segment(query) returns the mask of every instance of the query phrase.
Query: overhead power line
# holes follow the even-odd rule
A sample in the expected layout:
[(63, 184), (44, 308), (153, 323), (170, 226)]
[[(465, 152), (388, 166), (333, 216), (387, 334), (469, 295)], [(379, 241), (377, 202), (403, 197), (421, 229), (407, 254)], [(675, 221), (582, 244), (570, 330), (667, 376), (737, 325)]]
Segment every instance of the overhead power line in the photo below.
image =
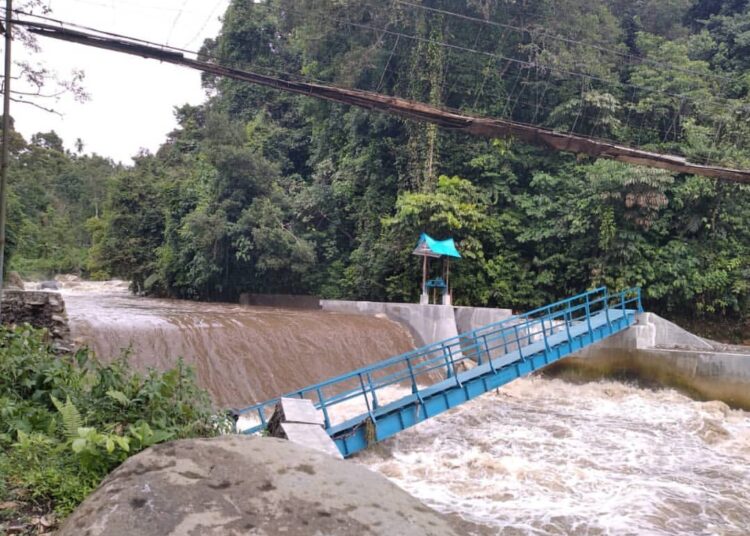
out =
[(750, 171), (695, 164), (682, 157), (649, 152), (568, 133), (562, 133), (508, 120), (473, 116), (404, 99), (361, 90), (347, 89), (329, 85), (281, 79), (186, 57), (181, 53), (162, 47), (148, 45), (139, 40), (111, 37), (103, 33), (84, 32), (46, 23), (20, 20), (14, 22), (25, 27), (34, 34), (156, 60), (187, 67), (211, 74), (240, 80), (293, 93), (383, 112), (433, 124), (449, 129), (477, 136), (496, 138), (514, 137), (528, 143), (559, 151), (585, 154), (638, 165), (654, 167), (680, 173), (695, 174), (740, 183), (750, 184)]
[[(515, 58), (496, 53), (472, 48), (396, 31), (355, 22), (326, 15), (327, 20), (359, 28), (425, 43), (432, 44), (461, 52), (472, 53), (512, 63), (522, 68), (540, 68), (561, 74), (599, 82), (612, 86), (629, 88), (649, 93), (658, 94), (684, 102), (696, 102), (695, 97), (682, 93), (676, 93), (638, 84), (605, 78), (594, 74), (566, 69), (552, 65)], [(143, 43), (167, 49), (190, 53), (194, 52), (177, 47), (134, 38), (115, 33), (98, 30), (90, 27), (68, 22), (64, 22), (47, 16), (33, 14), (19, 10), (13, 10), (17, 14), (34, 17), (43, 20), (104, 34), (110, 36), (136, 40)], [(707, 99), (702, 99), (721, 105), (729, 105), (734, 104), (729, 100), (715, 95)], [(289, 8), (286, 12), (303, 16), (307, 14), (303, 12)], [(269, 4), (253, 4), (258, 7), (271, 8)]]
[[(495, 52), (491, 52), (460, 45), (445, 42), (427, 37), (423, 37), (394, 30), (334, 17), (329, 13), (321, 15), (327, 20), (357, 28), (364, 29), (420, 42), (440, 46), (452, 50), (475, 54), (513, 63), (526, 68), (539, 68), (544, 69), (568, 76), (573, 76), (603, 83), (612, 86), (635, 89), (649, 93), (659, 94), (682, 101), (697, 102), (695, 98), (685, 93), (677, 93), (643, 85), (606, 78), (592, 73), (568, 69), (542, 62), (526, 60), (503, 55)], [(702, 98), (700, 102), (708, 101), (719, 104), (731, 104), (728, 99), (714, 95), (708, 98)], [(291, 8), (284, 8), (285, 12), (303, 16), (308, 14)], [(260, 7), (271, 8), (271, 4), (256, 4)]]
[(610, 46), (578, 40), (545, 32), (537, 34), (528, 28), (518, 26), (507, 23), (503, 23), (471, 16), (415, 3), (404, 0), (393, 0), (395, 3), (427, 11), (500, 28), (532, 36), (537, 35), (553, 40), (559, 41), (567, 44), (580, 46), (593, 49), (605, 54), (612, 55), (640, 63), (647, 63), (661, 68), (707, 78), (712, 78), (722, 80), (726, 82), (732, 82), (732, 78), (714, 73), (706, 73), (680, 67), (643, 56), (618, 51)]

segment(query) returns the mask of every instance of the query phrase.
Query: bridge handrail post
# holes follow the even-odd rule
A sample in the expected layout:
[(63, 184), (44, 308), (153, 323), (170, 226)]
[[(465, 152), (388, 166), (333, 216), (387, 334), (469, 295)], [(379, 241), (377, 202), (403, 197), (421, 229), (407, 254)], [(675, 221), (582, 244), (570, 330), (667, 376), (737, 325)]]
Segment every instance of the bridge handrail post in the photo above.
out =
[(528, 341), (528, 345), (532, 343), (532, 338), (530, 326), (530, 318), (527, 318), (525, 326)]
[(544, 340), (545, 350), (550, 353), (550, 347), (549, 345), (545, 327), (544, 318), (543, 316), (540, 320), (540, 321), (542, 328), (543, 342)]
[(487, 334), (483, 334), (485, 335), (482, 335), (482, 340), (484, 343), (484, 353), (487, 354), (487, 359), (491, 364), (492, 362), (492, 355), (490, 352), (490, 346), (488, 342), (487, 341)]
[(513, 327), (515, 335), (516, 340), (516, 344), (519, 352), (519, 356), (521, 360), (525, 361), (525, 358), (523, 354), (522, 347), (518, 330), (518, 324), (514, 324)]
[(325, 428), (327, 429), (330, 428), (331, 424), (325, 401), (320, 388), (317, 388), (316, 390), (321, 408), (322, 412), (323, 412)]
[(610, 332), (612, 331), (612, 327), (609, 312), (609, 298), (608, 289), (605, 289), (604, 294), (604, 305), (605, 315), (608, 327), (610, 328)]
[(411, 362), (411, 356), (407, 356), (405, 359), (409, 370), (412, 386), (412, 392), (417, 394), (418, 390), (418, 389), (414, 372)]
[(456, 384), (456, 385), (460, 387), (461, 386), (456, 369), (455, 361), (451, 350), (450, 347), (445, 348), (447, 349), (452, 369), (453, 369), (453, 377), (455, 378)]
[(555, 334), (554, 333), (554, 317), (551, 308), (551, 306), (548, 306), (546, 312), (547, 312), (547, 316), (550, 321), (550, 336)]
[(474, 345), (476, 350), (477, 360), (477, 365), (482, 365), (483, 363), (482, 356), (481, 347), (479, 343), (479, 339), (478, 330), (474, 330), (472, 333), (472, 337)]
[(367, 409), (367, 412), (372, 418), (373, 416), (369, 400), (367, 396), (367, 391), (366, 391), (363, 378), (362, 373), (359, 373), (358, 375), (360, 382), (363, 397), (364, 397)]
[(484, 344), (486, 355), (487, 353), (487, 361), (493, 373), (497, 372), (496, 371), (492, 362), (492, 356), (491, 356), (489, 348), (487, 339), (487, 335), (486, 334), (482, 336)]
[(448, 353), (448, 349), (445, 344), (441, 344), (441, 347), (445, 364), (446, 370), (446, 379), (453, 377), (452, 366)]
[(626, 304), (625, 297), (626, 291), (622, 291), (620, 294), (621, 302), (621, 307), (622, 311), (625, 321), (628, 326), (630, 325), (630, 321), (627, 314), (626, 309)]
[(572, 345), (572, 341), (570, 329), (570, 325), (572, 321), (572, 312), (570, 308), (571, 307), (568, 307), (565, 312), (564, 320), (566, 327), (566, 332), (568, 340)]
[(369, 371), (366, 374), (368, 381), (368, 383), (372, 397), (373, 401), (373, 409), (377, 409), (379, 407), (379, 403), (377, 398), (376, 391), (373, 385), (371, 374)]
[(588, 330), (589, 334), (591, 337), (593, 343), (593, 333), (591, 321), (590, 300), (590, 295), (591, 294), (587, 293), (585, 299), (585, 311)]

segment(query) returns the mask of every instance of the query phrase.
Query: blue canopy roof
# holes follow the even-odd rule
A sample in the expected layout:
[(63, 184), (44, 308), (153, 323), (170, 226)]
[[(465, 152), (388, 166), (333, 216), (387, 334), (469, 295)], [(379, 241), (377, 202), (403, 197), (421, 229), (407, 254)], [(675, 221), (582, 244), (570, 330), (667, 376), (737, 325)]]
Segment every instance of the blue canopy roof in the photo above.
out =
[(435, 257), (448, 256), (448, 257), (461, 258), (460, 254), (457, 250), (455, 244), (454, 239), (436, 240), (425, 233), (422, 233), (418, 243), (413, 253), (415, 255)]

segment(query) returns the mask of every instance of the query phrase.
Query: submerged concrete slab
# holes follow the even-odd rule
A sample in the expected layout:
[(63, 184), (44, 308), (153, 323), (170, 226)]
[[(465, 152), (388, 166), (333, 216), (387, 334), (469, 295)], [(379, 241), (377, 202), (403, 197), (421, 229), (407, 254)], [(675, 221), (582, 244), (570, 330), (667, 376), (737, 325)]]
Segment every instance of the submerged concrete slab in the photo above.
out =
[(333, 441), (323, 428), (324, 419), (321, 413), (316, 409), (311, 401), (307, 399), (281, 398), (277, 405), (274, 413), (269, 421), (268, 430), (271, 436), (282, 439), (286, 439), (301, 446), (325, 453), (335, 458), (343, 458), (340, 452)]

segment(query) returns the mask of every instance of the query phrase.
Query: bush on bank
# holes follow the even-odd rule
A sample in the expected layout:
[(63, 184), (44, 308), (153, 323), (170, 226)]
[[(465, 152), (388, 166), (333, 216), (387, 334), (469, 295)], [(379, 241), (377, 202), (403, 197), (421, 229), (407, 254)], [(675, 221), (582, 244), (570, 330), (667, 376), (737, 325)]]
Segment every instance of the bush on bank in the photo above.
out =
[(223, 417), (217, 417), (207, 393), (197, 386), (192, 369), (178, 360), (174, 368), (163, 372), (152, 370), (142, 374), (130, 368), (125, 354), (108, 365), (98, 361), (85, 349), (66, 355), (56, 355), (48, 343), (46, 332), (27, 326), (9, 328), (0, 326), (0, 525), (27, 512), (54, 512), (61, 517), (71, 512), (101, 481), (107, 474), (127, 458), (156, 443), (172, 439), (215, 436), (229, 429), (229, 422)]

